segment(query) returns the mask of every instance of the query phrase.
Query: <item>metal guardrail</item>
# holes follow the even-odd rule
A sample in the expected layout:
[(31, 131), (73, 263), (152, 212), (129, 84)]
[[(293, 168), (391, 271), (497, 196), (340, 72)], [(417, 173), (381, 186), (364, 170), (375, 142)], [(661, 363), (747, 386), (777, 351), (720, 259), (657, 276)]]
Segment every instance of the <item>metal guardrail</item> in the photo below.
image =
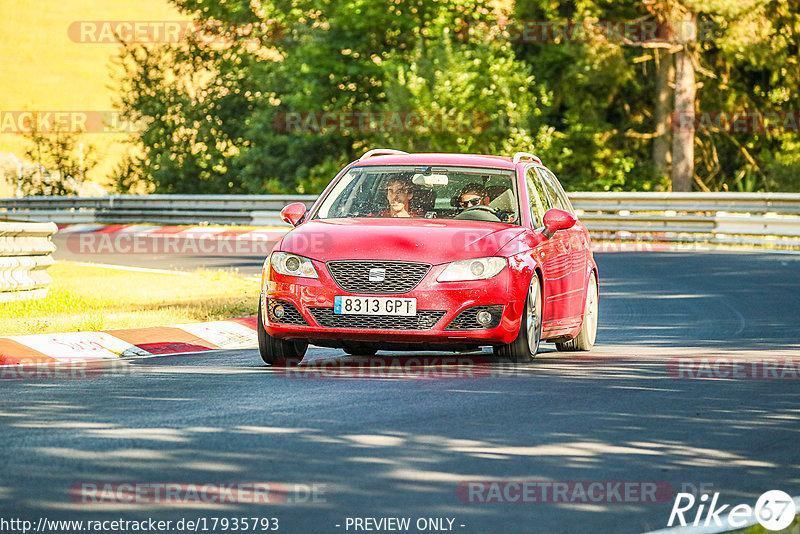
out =
[(800, 248), (800, 194), (794, 193), (574, 193), (569, 195), (582, 220), (596, 238), (608, 240), (627, 240), (674, 243), (701, 243)]
[(139, 223), (184, 225), (205, 224), (233, 224), (258, 226), (287, 225), (279, 217), (280, 210), (288, 203), (304, 201), (309, 208), (318, 197), (309, 195), (114, 195), (102, 197), (51, 197), (39, 196), (5, 199), (0, 199), (0, 215), (34, 221), (51, 221), (60, 224), (98, 223), (109, 224), (134, 224)]
[(50, 237), (57, 231), (56, 223), (40, 223), (0, 221), (0, 302), (44, 297), (53, 278), (45, 271), (53, 262), (52, 253), (55, 249)]
[[(595, 238), (617, 240), (654, 241), (673, 243), (705, 242), (761, 246), (800, 247), (800, 193), (596, 193), (576, 192), (569, 196)], [(0, 199), (0, 213), (20, 219), (74, 223), (134, 224), (139, 223), (188, 225), (203, 224), (235, 224), (261, 226), (287, 226), (279, 218), (280, 209), (290, 202), (304, 202), (308, 207), (317, 199), (313, 195), (116, 195), (93, 198), (61, 197), (28, 197), (16, 199)]]

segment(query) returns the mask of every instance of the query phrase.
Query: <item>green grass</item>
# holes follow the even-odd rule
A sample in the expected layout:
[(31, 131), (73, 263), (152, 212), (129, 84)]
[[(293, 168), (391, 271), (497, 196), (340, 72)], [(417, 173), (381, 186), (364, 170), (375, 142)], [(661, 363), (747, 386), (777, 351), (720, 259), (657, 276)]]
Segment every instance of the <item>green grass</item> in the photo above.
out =
[(134, 328), (216, 320), (254, 315), (257, 310), (259, 283), (226, 272), (199, 271), (184, 275), (137, 272), (79, 265), (65, 262), (53, 266), (47, 271), (55, 279), (44, 299), (6, 303), (0, 307), (0, 336), (58, 332), (109, 330), (121, 328)]

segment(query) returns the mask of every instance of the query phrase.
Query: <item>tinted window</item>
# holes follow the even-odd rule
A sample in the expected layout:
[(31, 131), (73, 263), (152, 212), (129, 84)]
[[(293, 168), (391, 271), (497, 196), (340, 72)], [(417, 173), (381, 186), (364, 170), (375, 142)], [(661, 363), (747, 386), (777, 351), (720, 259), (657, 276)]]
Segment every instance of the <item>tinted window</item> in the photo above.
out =
[(552, 207), (554, 207), (573, 213), (572, 207), (554, 176), (551, 172), (543, 168), (537, 168), (537, 170), (549, 198), (550, 198)]
[(543, 225), (542, 221), (544, 214), (552, 205), (544, 189), (540, 179), (533, 167), (528, 169), (526, 177), (526, 181), (530, 202), (531, 215), (533, 220), (534, 229)]
[(555, 175), (548, 169), (546, 169), (549, 178), (561, 203), (567, 206), (566, 211), (568, 211), (574, 215), (575, 214), (574, 209), (568, 197), (568, 196)]

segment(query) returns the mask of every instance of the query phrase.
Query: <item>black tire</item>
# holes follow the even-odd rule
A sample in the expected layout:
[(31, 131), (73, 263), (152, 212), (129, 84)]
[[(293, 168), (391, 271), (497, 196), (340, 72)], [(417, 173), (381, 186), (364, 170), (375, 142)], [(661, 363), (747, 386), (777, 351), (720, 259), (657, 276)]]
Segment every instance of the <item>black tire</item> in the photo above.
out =
[(298, 340), (285, 340), (272, 337), (266, 331), (263, 324), (262, 304), (260, 300), (259, 304), (257, 322), (257, 333), (258, 337), (259, 351), (263, 361), (267, 364), (275, 366), (296, 366), (301, 362), (307, 350), (308, 344), (306, 341)]
[(598, 319), (599, 296), (597, 280), (596, 276), (593, 271), (588, 284), (583, 320), (579, 334), (571, 340), (555, 344), (558, 351), (572, 352), (573, 351), (587, 351), (591, 350), (595, 342), (597, 329)]
[(534, 274), (525, 299), (525, 311), (520, 323), (520, 328), (517, 338), (509, 344), (494, 348), (495, 355), (509, 359), (513, 362), (518, 363), (530, 362), (537, 354), (541, 339), (542, 325), (542, 295), (541, 286), (538, 276)]

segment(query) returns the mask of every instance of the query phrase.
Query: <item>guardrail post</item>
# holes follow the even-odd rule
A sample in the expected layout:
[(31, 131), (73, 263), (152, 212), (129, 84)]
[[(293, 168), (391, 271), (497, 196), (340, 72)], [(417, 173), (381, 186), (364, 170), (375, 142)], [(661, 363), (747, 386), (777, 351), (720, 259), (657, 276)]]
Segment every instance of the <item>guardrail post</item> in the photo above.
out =
[(57, 231), (56, 223), (35, 223), (0, 221), (0, 302), (45, 297), (52, 279), (46, 270), (53, 263), (52, 252), (56, 249), (50, 237)]

